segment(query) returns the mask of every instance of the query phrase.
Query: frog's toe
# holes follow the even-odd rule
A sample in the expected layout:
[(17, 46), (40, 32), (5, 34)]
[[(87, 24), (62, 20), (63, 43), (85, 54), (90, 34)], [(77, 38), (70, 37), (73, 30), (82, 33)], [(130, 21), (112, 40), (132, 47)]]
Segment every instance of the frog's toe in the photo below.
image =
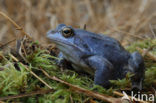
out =
[(64, 59), (59, 59), (55, 60), (56, 65), (60, 66), (64, 64)]

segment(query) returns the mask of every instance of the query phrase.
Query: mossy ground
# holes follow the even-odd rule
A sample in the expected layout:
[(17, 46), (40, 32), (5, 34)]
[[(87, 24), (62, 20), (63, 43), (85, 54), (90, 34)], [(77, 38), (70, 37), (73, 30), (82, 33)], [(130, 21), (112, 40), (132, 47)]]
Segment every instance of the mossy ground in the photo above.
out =
[[(54, 91), (47, 94), (37, 95), (21, 98), (9, 100), (6, 100), (6, 102), (10, 102), (12, 101), (17, 102), (36, 103), (34, 102), (43, 103), (69, 103), (74, 100), (74, 103), (83, 103), (89, 99), (91, 98), (89, 97), (88, 97), (83, 94), (76, 93), (72, 91), (72, 89), (65, 85), (55, 81), (49, 79), (42, 73), (40, 69), (44, 69), (49, 75), (58, 77), (59, 78), (74, 85), (90, 90), (97, 91), (97, 92), (113, 96), (113, 91), (119, 89), (130, 88), (130, 78), (129, 80), (130, 75), (129, 75), (125, 78), (121, 80), (112, 81), (112, 82), (114, 86), (109, 89), (105, 89), (105, 88), (99, 86), (93, 85), (93, 81), (88, 75), (80, 74), (72, 70), (65, 68), (60, 68), (56, 66), (55, 61), (56, 57), (51, 55), (50, 54), (48, 50), (39, 48), (35, 48), (35, 50), (31, 53), (25, 57), (29, 63), (25, 63), (29, 69), (33, 71), (35, 73), (47, 83), (54, 89)], [(1, 51), (0, 56), (0, 97), (8, 96), (13, 95), (28, 93), (32, 91), (40, 90), (45, 89), (49, 89), (37, 79), (30, 74), (31, 73), (24, 68), (19, 62), (15, 62), (9, 55), (4, 55)], [(147, 56), (144, 57), (145, 61), (146, 69), (145, 75), (144, 86), (145, 93), (146, 92), (150, 91), (148, 87), (156, 87), (156, 63)], [(147, 41), (137, 42), (126, 48), (131, 52), (136, 51), (138, 47), (142, 49), (146, 49), (154, 45), (156, 45), (156, 40), (145, 40)], [(150, 52), (154, 55), (156, 55), (156, 47), (153, 48), (153, 49), (148, 52)], [(33, 43), (29, 44), (33, 46)]]

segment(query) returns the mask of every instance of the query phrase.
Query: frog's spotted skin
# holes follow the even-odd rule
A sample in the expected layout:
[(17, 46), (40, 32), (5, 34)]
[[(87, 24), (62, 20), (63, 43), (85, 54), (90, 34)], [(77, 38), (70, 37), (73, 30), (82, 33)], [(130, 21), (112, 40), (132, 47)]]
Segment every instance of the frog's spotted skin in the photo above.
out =
[(124, 49), (117, 40), (114, 39), (105, 35), (92, 33), (85, 30), (79, 29), (75, 29), (70, 26), (66, 26), (65, 24), (61, 24), (54, 30), (52, 30), (47, 33), (47, 37), (54, 43), (55, 43), (57, 47), (60, 51), (61, 53), (61, 57), (72, 63), (73, 68), (77, 70), (78, 71), (86, 72), (92, 75), (94, 75), (94, 80), (95, 84), (101, 85), (105, 87), (109, 87), (110, 85), (109, 80), (112, 80), (124, 78), (127, 72), (131, 72), (135, 74), (132, 78), (132, 86), (139, 89), (142, 89), (142, 82), (144, 78), (144, 72), (145, 68), (144, 66), (144, 62), (141, 56), (138, 52), (135, 52), (131, 54)]

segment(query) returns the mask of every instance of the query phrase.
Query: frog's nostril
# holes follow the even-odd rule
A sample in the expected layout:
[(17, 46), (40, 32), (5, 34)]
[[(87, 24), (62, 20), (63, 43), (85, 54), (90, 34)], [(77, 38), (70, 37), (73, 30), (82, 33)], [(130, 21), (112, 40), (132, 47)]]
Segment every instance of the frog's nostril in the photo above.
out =
[(51, 30), (46, 33), (47, 38), (49, 38), (51, 34)]
[(46, 35), (47, 35), (47, 37), (55, 32), (53, 30), (49, 30)]
[(52, 38), (53, 34), (54, 36), (56, 32), (55, 30), (49, 30), (46, 35), (48, 39), (49, 38)]
[(56, 33), (56, 31), (54, 30), (49, 30), (47, 33), (47, 35)]

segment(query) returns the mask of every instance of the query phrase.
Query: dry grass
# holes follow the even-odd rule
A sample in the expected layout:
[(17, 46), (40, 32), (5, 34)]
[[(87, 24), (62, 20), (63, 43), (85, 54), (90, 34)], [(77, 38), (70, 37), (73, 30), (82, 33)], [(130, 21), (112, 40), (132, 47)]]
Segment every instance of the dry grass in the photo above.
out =
[[(132, 40), (144, 39), (150, 37), (155, 37), (156, 21), (156, 1), (154, 0), (99, 0), (98, 2), (95, 0), (78, 0), (80, 1), (74, 0), (0, 0), (0, 10), (5, 13), (14, 20), (21, 26), (22, 26), (27, 33), (31, 35), (34, 39), (39, 41), (43, 44), (47, 44), (45, 36), (46, 32), (50, 29), (54, 29), (59, 23), (63, 23), (77, 27), (83, 28), (84, 24), (88, 25), (87, 26), (87, 30), (98, 33), (104, 33), (109, 35), (121, 41), (123, 45), (129, 44)], [(7, 42), (16, 38), (20, 38), (20, 32), (16, 31), (10, 23), (6, 22), (6, 21), (1, 15), (0, 20), (0, 43), (3, 44)]]

